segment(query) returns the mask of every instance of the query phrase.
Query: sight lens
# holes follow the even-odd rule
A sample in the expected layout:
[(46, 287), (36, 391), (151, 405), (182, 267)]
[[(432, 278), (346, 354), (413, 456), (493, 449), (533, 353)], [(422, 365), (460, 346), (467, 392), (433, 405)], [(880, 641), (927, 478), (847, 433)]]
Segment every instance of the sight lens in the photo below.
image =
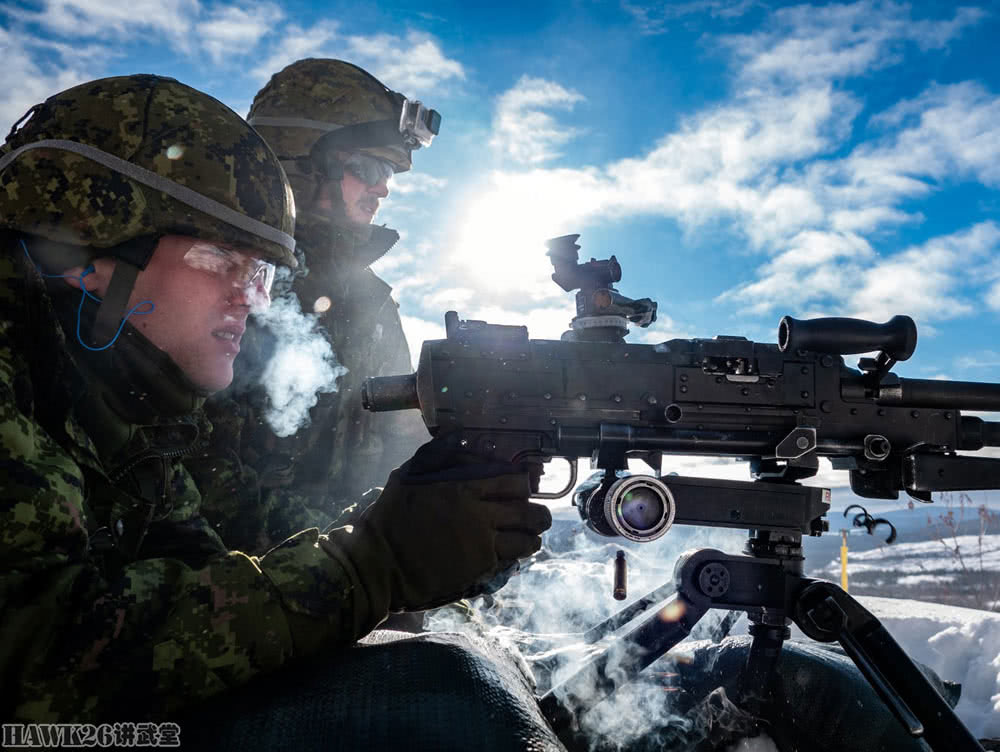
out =
[(675, 507), (671, 492), (663, 482), (653, 477), (638, 475), (623, 478), (617, 481), (609, 488), (604, 501), (605, 520), (616, 533), (630, 540), (641, 542), (652, 541), (664, 535), (673, 523)]
[(622, 495), (620, 506), (620, 513), (622, 518), (630, 527), (640, 530), (648, 530), (655, 526), (662, 519), (664, 511), (662, 498), (649, 488), (640, 486), (628, 491)]

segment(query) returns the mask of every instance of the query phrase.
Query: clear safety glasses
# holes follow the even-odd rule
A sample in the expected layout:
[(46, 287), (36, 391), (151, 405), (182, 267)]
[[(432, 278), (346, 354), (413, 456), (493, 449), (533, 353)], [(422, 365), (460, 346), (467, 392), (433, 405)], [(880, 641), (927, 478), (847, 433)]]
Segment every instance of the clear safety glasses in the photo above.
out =
[(389, 161), (358, 152), (350, 155), (343, 163), (345, 168), (368, 186), (374, 186), (383, 181), (388, 179), (394, 174), (395, 170), (393, 166)]
[(252, 257), (241, 252), (228, 249), (206, 242), (198, 241), (185, 254), (183, 260), (190, 267), (220, 276), (228, 280), (236, 288), (245, 292), (251, 312), (258, 313), (266, 310), (270, 305), (270, 293), (275, 274), (275, 264)]

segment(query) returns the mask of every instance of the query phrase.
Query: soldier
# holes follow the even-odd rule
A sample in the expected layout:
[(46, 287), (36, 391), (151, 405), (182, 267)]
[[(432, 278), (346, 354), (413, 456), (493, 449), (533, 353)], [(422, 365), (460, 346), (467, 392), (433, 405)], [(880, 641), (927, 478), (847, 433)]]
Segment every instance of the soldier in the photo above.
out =
[(361, 382), (369, 376), (410, 373), (410, 356), (391, 288), (374, 274), (369, 265), (390, 251), (399, 238), (397, 231), (371, 224), (392, 174), (410, 169), (412, 151), (430, 143), (440, 124), (437, 113), (392, 91), (362, 69), (339, 60), (305, 58), (283, 69), (256, 95), (248, 119), (281, 159), (294, 191), (298, 215), (296, 231), (297, 251), (304, 260), (292, 289), (303, 311), (316, 316), (344, 372), (337, 380), (336, 390), (320, 394), (306, 426), (289, 436), (278, 436), (266, 418), (269, 403), (262, 374), (274, 352), (273, 335), (252, 320), (234, 386), (223, 399), (212, 400), (208, 409), (217, 430), (212, 447), (188, 465), (206, 490), (205, 515), (225, 538), (249, 550), (264, 550), (306, 525), (326, 526), (355, 504), (426, 440), (427, 433), (416, 411), (375, 415), (361, 408)]
[(527, 503), (529, 478), (512, 467), (483, 467), (435, 442), (390, 477), (380, 497), (351, 528), (302, 530), (260, 558), (241, 553), (218, 536), (200, 514), (200, 494), (180, 460), (210, 428), (198, 410), (206, 395), (228, 385), (248, 312), (267, 307), (275, 264), (292, 264), (294, 210), (290, 189), (278, 160), (256, 132), (220, 102), (171, 79), (142, 75), (97, 80), (52, 96), (14, 126), (0, 154), (0, 521), (0, 715), (4, 720), (78, 722), (165, 719), (190, 704), (233, 688), (300, 657), (327, 654), (372, 630), (390, 610), (417, 609), (459, 598), (540, 545), (539, 533), (552, 521), (545, 507)]

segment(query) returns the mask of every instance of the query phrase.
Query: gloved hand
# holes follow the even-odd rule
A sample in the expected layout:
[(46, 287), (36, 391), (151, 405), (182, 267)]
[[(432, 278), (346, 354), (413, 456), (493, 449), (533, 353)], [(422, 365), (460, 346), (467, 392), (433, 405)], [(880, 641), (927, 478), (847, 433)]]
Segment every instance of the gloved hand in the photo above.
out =
[(354, 571), (358, 587), (365, 592), (371, 619), (382, 620), (388, 611), (428, 609), (482, 592), (490, 581), (515, 562), (540, 550), (541, 535), (551, 524), (551, 514), (546, 506), (527, 501), (531, 490), (529, 472), (509, 463), (488, 461), (457, 446), (453, 439), (436, 439), (421, 447), (412, 459), (391, 474), (379, 498), (350, 526), (333, 530), (319, 542), (331, 556), (348, 564)]

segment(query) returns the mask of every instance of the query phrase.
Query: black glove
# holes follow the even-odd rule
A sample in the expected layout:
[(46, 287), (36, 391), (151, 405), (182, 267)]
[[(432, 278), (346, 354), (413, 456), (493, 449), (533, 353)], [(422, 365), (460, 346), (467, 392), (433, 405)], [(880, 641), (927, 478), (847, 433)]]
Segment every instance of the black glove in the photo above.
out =
[(347, 559), (355, 573), (358, 585), (366, 593), (372, 618), (383, 619), (387, 611), (428, 609), (487, 591), (497, 577), (519, 559), (539, 551), (542, 533), (551, 526), (551, 514), (546, 506), (527, 501), (531, 491), (530, 472), (509, 463), (490, 461), (459, 447), (454, 438), (438, 438), (422, 446), (410, 460), (392, 473), (378, 499), (363, 513), (353, 527), (333, 530), (319, 542), (335, 559)]

